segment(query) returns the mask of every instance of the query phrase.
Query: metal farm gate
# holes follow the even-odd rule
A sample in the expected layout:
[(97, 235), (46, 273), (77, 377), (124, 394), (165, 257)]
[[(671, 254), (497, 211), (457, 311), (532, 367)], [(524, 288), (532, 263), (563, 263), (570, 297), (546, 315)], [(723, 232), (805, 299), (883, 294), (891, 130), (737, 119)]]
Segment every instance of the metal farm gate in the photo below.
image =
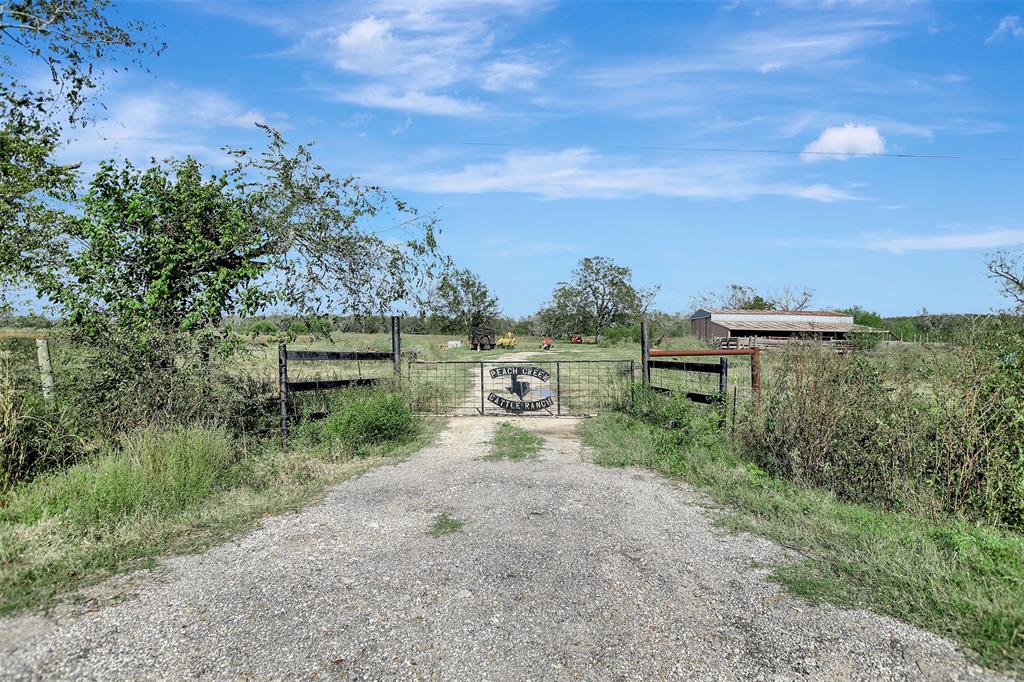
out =
[(612, 407), (620, 400), (634, 375), (635, 367), (633, 360), (577, 360), (571, 361), (539, 360), (495, 361), (413, 361), (408, 364), (407, 378), (414, 410), (419, 413), (438, 415), (565, 416), (591, 415)]

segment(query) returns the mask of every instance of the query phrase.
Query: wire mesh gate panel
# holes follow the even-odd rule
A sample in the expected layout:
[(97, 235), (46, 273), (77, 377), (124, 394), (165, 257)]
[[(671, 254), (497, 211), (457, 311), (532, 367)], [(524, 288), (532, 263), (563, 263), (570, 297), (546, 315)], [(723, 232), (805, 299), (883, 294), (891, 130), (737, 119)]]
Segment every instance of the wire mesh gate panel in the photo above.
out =
[(599, 360), (553, 361), (548, 360), (502, 361), (416, 361), (409, 363), (407, 375), (414, 411), (422, 414), (445, 415), (542, 416), (578, 416), (594, 414), (613, 407), (622, 396), (635, 371), (632, 360)]

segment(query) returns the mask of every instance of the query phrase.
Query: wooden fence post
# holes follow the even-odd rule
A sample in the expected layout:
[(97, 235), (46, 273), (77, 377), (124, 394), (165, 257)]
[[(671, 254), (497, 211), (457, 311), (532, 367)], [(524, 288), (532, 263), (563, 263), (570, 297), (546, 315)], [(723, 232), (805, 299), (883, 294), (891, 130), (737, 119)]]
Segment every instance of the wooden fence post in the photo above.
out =
[(54, 397), (53, 392), (54, 382), (50, 356), (48, 346), (48, 340), (45, 338), (36, 338), (37, 353), (37, 357), (40, 373), (42, 389), (42, 394), (45, 402), (49, 407), (53, 407)]
[(646, 315), (642, 317), (641, 324), (642, 368), (643, 385), (649, 386), (651, 377), (649, 364), (650, 358), (649, 327), (648, 317)]
[(288, 410), (287, 406), (288, 388), (287, 359), (287, 348), (286, 344), (279, 344), (279, 383), (280, 405), (280, 432), (282, 448), (286, 448), (287, 444), (288, 428)]
[(400, 316), (391, 316), (392, 352), (395, 377), (401, 379), (401, 351), (400, 328)]

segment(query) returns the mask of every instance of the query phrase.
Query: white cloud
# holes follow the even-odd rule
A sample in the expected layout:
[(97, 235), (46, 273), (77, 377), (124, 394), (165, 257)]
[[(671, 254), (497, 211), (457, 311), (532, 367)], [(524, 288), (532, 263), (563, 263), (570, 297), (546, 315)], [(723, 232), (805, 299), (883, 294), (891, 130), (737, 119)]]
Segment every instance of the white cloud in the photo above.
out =
[(795, 67), (810, 68), (821, 66), (823, 62), (848, 55), (869, 45), (881, 43), (889, 39), (897, 23), (895, 20), (879, 18), (853, 18), (838, 21), (826, 16), (809, 20), (785, 23), (781, 26), (737, 34), (726, 46), (723, 55), (718, 58), (736, 68), (756, 69), (764, 73)]
[(804, 161), (818, 161), (826, 158), (845, 159), (851, 154), (867, 155), (874, 154), (881, 154), (885, 152), (885, 143), (877, 127), (851, 123), (847, 123), (840, 127), (829, 127), (815, 140), (805, 147), (801, 156)]
[(525, 61), (497, 61), (484, 67), (482, 87), (486, 90), (496, 92), (511, 90), (531, 90), (536, 88), (538, 79), (545, 70), (537, 64)]
[(504, 154), (499, 160), (465, 165), (462, 169), (449, 172), (430, 170), (414, 174), (388, 173), (389, 182), (417, 191), (444, 193), (471, 193), (502, 192), (532, 194), (551, 199), (587, 198), (610, 199), (654, 196), (743, 200), (759, 195), (784, 196), (827, 202), (857, 199), (847, 191), (822, 184), (803, 185), (798, 183), (765, 181), (760, 170), (749, 159), (731, 160), (685, 166), (646, 165), (597, 154), (587, 148), (572, 148), (556, 152), (536, 152), (514, 151)]
[(1024, 229), (992, 229), (985, 232), (929, 235), (917, 235), (898, 237), (867, 235), (865, 244), (869, 249), (886, 251), (897, 254), (913, 251), (988, 249), (1024, 243)]
[[(256, 123), (265, 123), (272, 119), (275, 126), (284, 127), (280, 115), (268, 116), (218, 92), (203, 89), (166, 86), (158, 90), (127, 92), (109, 98), (106, 116), (92, 125), (78, 131), (61, 152), (61, 157), (69, 161), (82, 162), (89, 166), (102, 159), (121, 157), (137, 162), (145, 162), (151, 157), (159, 159), (189, 155), (206, 161), (223, 162), (226, 158), (219, 148), (224, 142), (223, 134), (224, 129), (253, 130)], [(216, 131), (221, 132), (213, 142), (207, 138)]]
[(371, 107), (442, 116), (461, 117), (483, 113), (487, 108), (460, 93), (468, 88), (494, 92), (532, 89), (548, 69), (536, 58), (522, 59), (495, 52), (501, 38), (497, 26), (509, 17), (528, 17), (542, 8), (538, 0), (474, 2), (459, 0), (429, 0), (425, 3), (379, 1), (346, 6), (340, 11), (315, 17), (304, 30), (295, 51), (326, 60), (353, 82), (346, 86), (329, 85), (336, 99)]
[(390, 131), (391, 135), (393, 136), (402, 134), (408, 131), (412, 127), (413, 123), (412, 118), (407, 116), (403, 123), (392, 127)]
[(482, 241), (481, 243), (491, 255), (500, 257), (519, 256), (541, 257), (549, 255), (564, 253), (578, 253), (585, 250), (585, 244), (540, 240), (518, 241), (501, 238), (490, 238)]
[(1010, 15), (1002, 17), (997, 27), (990, 36), (986, 39), (986, 43), (992, 42), (1003, 36), (1008, 36), (1014, 38), (1019, 38), (1024, 36), (1024, 26), (1022, 26), (1021, 20), (1019, 15)]
[(404, 90), (394, 89), (384, 85), (367, 85), (337, 92), (334, 96), (335, 99), (374, 108), (381, 108), (407, 112), (456, 117), (467, 117), (480, 115), (486, 111), (486, 107), (478, 101), (456, 99), (442, 94), (437, 94), (416, 90)]

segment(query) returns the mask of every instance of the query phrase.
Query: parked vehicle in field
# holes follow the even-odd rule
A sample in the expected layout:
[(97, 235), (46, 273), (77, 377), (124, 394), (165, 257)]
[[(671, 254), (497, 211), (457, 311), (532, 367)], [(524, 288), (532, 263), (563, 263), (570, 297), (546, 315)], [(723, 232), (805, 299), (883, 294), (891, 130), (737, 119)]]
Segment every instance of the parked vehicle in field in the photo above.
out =
[(498, 339), (497, 344), (499, 347), (507, 349), (515, 347), (517, 343), (517, 339), (515, 335), (511, 332), (506, 332), (503, 336)]
[(496, 333), (493, 328), (483, 327), (477, 327), (472, 330), (469, 337), (469, 341), (470, 347), (474, 350), (490, 350), (495, 348), (496, 344)]
[(583, 339), (582, 335), (574, 334), (570, 336), (570, 340), (569, 338), (571, 344), (583, 344)]

